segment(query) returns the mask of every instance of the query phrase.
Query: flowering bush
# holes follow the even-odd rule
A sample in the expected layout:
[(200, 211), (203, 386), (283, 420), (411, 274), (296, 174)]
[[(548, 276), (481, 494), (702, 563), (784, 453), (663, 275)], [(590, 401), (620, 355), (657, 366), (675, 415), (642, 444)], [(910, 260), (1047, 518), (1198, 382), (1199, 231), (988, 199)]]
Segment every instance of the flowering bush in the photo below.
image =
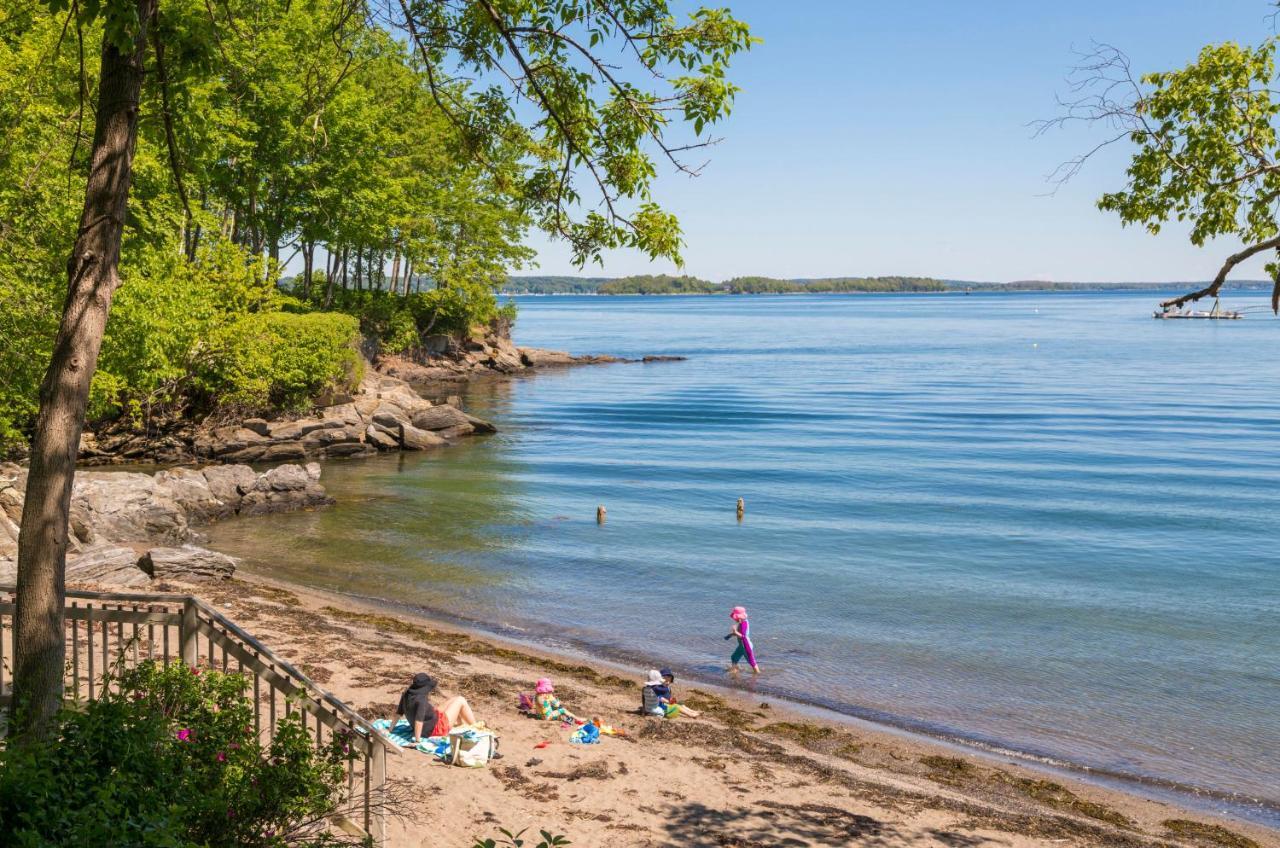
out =
[(339, 804), (345, 754), (341, 739), (318, 749), (301, 724), (300, 710), (278, 722), (275, 738), (266, 746), (258, 741), (243, 676), (209, 671), (197, 674), (179, 663), (165, 668), (152, 662), (120, 674), (117, 689), (79, 711), (67, 710), (59, 715), (56, 730), (48, 741), (11, 746), (0, 752), (0, 846), (81, 845), (194, 846), (278, 846), (321, 843), (329, 838), (315, 835), (315, 825)]

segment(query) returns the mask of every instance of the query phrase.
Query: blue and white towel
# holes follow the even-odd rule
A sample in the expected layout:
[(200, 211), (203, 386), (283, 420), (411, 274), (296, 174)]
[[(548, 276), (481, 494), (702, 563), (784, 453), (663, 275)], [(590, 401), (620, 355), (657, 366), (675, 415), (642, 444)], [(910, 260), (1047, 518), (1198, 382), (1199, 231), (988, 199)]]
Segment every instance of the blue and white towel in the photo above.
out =
[(444, 759), (448, 757), (450, 745), (447, 737), (424, 737), (415, 742), (412, 736), (412, 727), (407, 720), (401, 719), (393, 726), (390, 720), (378, 719), (371, 723), (375, 729), (386, 734), (395, 743), (402, 747), (415, 748), (421, 752), (431, 754)]

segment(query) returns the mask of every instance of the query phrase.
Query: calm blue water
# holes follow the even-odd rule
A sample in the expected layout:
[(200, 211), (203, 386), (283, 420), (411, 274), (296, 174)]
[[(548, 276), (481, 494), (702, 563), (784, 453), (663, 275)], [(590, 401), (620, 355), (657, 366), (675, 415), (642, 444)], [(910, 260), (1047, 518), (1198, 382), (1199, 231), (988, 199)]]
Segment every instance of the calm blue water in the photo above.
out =
[[(500, 424), (498, 436), (429, 456), (328, 464), (325, 481), (341, 503), (332, 511), (222, 525), (216, 543), (291, 578), (402, 602), (634, 659), (638, 668), (664, 664), (696, 676), (723, 677), (730, 606), (747, 605), (764, 673), (756, 689), (1105, 771), (1280, 803), (1280, 334), (1280, 323), (1261, 313), (1239, 322), (1162, 322), (1151, 320), (1152, 294), (702, 298), (521, 298), (517, 342), (582, 352), (686, 354), (688, 362), (582, 368), (475, 389), (469, 405)], [(607, 505), (608, 521), (597, 526), (595, 505)], [(738, 497), (746, 499), (746, 520), (734, 518)], [(1232, 306), (1263, 302), (1235, 296)]]

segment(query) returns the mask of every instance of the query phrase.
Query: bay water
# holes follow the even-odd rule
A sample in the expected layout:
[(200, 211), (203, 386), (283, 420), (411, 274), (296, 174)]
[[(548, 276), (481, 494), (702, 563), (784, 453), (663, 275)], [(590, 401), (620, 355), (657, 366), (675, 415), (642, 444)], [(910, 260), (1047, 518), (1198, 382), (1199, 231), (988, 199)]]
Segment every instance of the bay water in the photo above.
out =
[[(212, 528), (212, 543), (266, 574), (424, 609), (546, 645), (586, 650), (646, 668), (671, 665), (681, 680), (708, 679), (1007, 752), (1196, 793), (1229, 811), (1280, 824), (1280, 322), (1257, 310), (1241, 321), (1154, 321), (1152, 293), (976, 294), (947, 295), (518, 298), (517, 343), (586, 353), (683, 355), (688, 361), (584, 367), (474, 385), (465, 397), (469, 411), (494, 420), (500, 432), (442, 451), (326, 463), (324, 481), (339, 503), (326, 511), (232, 521)], [(727, 676), (729, 608), (746, 605), (763, 675)], [(1256, 307), (1264, 300), (1240, 293), (1225, 304)]]

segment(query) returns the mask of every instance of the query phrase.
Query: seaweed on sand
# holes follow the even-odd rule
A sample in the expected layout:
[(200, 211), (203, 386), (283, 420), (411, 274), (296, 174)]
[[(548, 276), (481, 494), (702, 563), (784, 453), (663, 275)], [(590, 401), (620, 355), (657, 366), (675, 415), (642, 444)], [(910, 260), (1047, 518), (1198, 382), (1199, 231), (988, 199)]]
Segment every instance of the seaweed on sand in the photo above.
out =
[(996, 772), (993, 779), (1010, 785), (1029, 797), (1055, 809), (1077, 814), (1108, 823), (1117, 827), (1130, 828), (1134, 827), (1132, 820), (1115, 810), (1102, 804), (1081, 798), (1069, 789), (1055, 782), (1043, 779), (1033, 779), (1011, 775), (1005, 772)]
[(1184, 819), (1169, 819), (1162, 822), (1163, 826), (1171, 833), (1179, 837), (1193, 840), (1198, 843), (1227, 848), (1262, 848), (1256, 841), (1216, 824), (1210, 824)]

